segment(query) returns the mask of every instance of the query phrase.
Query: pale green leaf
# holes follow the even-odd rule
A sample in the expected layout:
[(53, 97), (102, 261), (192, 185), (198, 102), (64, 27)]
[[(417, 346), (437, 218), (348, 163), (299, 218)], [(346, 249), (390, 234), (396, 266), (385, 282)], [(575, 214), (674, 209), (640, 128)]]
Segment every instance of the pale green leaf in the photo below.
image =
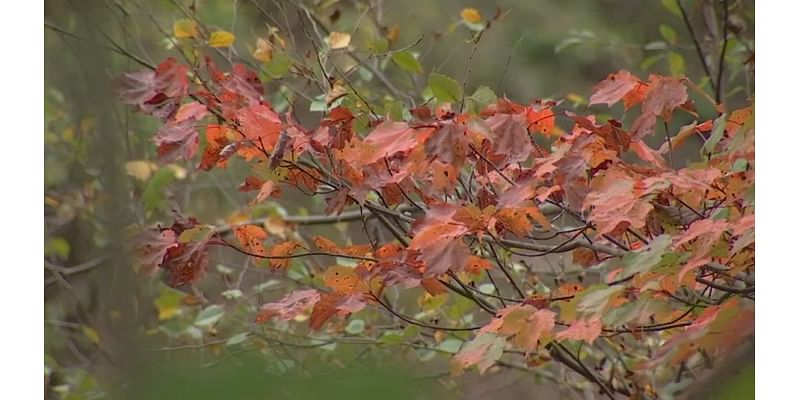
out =
[(392, 61), (401, 68), (406, 71), (413, 73), (422, 73), (422, 66), (413, 54), (409, 50), (399, 52), (392, 54)]
[(462, 96), (462, 88), (457, 81), (445, 75), (435, 73), (431, 73), (428, 78), (428, 85), (438, 101), (443, 102), (456, 102), (460, 100)]
[(225, 313), (225, 311), (223, 307), (219, 305), (210, 305), (198, 314), (195, 320), (194, 325), (201, 327), (206, 327), (212, 325), (222, 318)]

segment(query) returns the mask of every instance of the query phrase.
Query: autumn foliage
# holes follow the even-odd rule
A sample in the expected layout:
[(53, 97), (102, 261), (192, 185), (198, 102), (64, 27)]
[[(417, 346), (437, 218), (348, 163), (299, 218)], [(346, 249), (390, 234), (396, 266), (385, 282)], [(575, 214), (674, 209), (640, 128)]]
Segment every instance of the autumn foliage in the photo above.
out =
[[(291, 111), (279, 114), (268, 101), (259, 74), (241, 63), (225, 69), (207, 55), (192, 66), (169, 58), (152, 70), (131, 71), (119, 79), (121, 101), (163, 122), (151, 138), (161, 163), (180, 163), (204, 171), (223, 169), (236, 160), (252, 171), (239, 188), (252, 196), (244, 211), (294, 192), (324, 198), (324, 218), (359, 214), (348, 220), (380, 229), (367, 242), (342, 244), (336, 237), (274, 234), (260, 220), (217, 226), (187, 216), (138, 233), (139, 270), (148, 275), (162, 270), (173, 287), (196, 287), (208, 275), (210, 250), (219, 247), (238, 252), (275, 274), (286, 274), (296, 261), (313, 256), (336, 264), (325, 268), (303, 266), (319, 277), (265, 303), (249, 319), (263, 325), (299, 320), (315, 331), (341, 332), (343, 321), (366, 309), (376, 310), (375, 318), (422, 328), (409, 342), (432, 345), (453, 333), (465, 341), (450, 361), (454, 375), (474, 367), (482, 373), (514, 364), (530, 370), (562, 364), (595, 385), (602, 393), (650, 396), (676, 375), (727, 353), (754, 331), (754, 119), (752, 107), (729, 110), (707, 98), (688, 78), (654, 75), (638, 77), (625, 70), (610, 74), (593, 88), (586, 108), (572, 109), (562, 102), (537, 99), (523, 105), (502, 97), (465, 111), (463, 98), (443, 102), (441, 96), (409, 110), (401, 120), (378, 114), (348, 88), (335, 89), (355, 100), (330, 106), (315, 126), (300, 125)], [(425, 301), (450, 295), (466, 301), (470, 311), (432, 318), (418, 307), (397, 301), (396, 293), (413, 293)], [(532, 265), (557, 253), (578, 267), (580, 273), (544, 279)], [(704, 143), (692, 162), (679, 166), (672, 158), (698, 138)], [(695, 102), (710, 102), (717, 114), (701, 117)], [(280, 222), (287, 232), (304, 223), (301, 218)], [(672, 122), (679, 117), (695, 121), (680, 127)], [(380, 337), (380, 330), (367, 330), (363, 335)]]

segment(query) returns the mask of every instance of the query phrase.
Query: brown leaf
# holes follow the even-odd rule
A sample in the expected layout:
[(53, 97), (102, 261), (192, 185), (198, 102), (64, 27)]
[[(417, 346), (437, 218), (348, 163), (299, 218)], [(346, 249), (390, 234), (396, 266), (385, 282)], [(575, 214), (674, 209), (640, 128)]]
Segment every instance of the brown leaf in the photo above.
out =
[(591, 96), (589, 100), (589, 105), (605, 103), (610, 107), (626, 96), (629, 92), (635, 88), (639, 80), (629, 72), (624, 69), (616, 73), (609, 74), (607, 78), (599, 83), (593, 88)]
[(495, 153), (506, 156), (505, 163), (501, 168), (505, 165), (513, 163), (523, 162), (528, 159), (531, 154), (533, 147), (530, 141), (523, 118), (525, 118), (518, 115), (502, 114), (497, 114), (487, 119), (486, 122), (490, 127), (493, 136), (492, 141)]

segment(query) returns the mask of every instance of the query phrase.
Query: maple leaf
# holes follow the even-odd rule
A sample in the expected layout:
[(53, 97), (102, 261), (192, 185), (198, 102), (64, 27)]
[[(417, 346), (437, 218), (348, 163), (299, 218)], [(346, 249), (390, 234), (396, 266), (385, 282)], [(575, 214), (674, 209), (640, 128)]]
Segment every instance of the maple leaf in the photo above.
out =
[(171, 121), (160, 128), (152, 140), (158, 147), (158, 157), (161, 162), (169, 162), (181, 159), (186, 160), (191, 160), (196, 153), (199, 147), (199, 139), (194, 118), (189, 118), (180, 122)]
[(169, 250), (161, 266), (167, 271), (168, 281), (169, 285), (175, 288), (190, 285), (195, 285), (203, 279), (207, 271), (209, 260), (207, 241), (203, 241), (182, 243), (178, 246)]
[(127, 104), (140, 106), (144, 104), (149, 100), (156, 96), (158, 90), (155, 79), (155, 71), (149, 70), (140, 70), (123, 74), (116, 82), (119, 87), (119, 96), (120, 100)]
[(257, 73), (251, 70), (244, 65), (239, 63), (233, 65), (232, 73), (228, 75), (222, 84), (225, 90), (229, 92), (234, 93), (243, 98), (250, 105), (259, 105), (263, 91), (263, 86), (259, 78)]
[(548, 107), (537, 110), (533, 107), (529, 107), (526, 115), (526, 119), (528, 123), (528, 129), (537, 132), (544, 134), (545, 136), (549, 136), (553, 133), (555, 126), (555, 113)]
[(609, 107), (613, 105), (623, 98), (638, 85), (639, 80), (629, 72), (624, 69), (616, 73), (609, 74), (607, 78), (596, 85), (592, 90), (592, 94), (589, 100), (589, 105), (606, 103)]
[(169, 98), (180, 98), (185, 96), (188, 92), (189, 81), (188, 76), (189, 68), (185, 65), (178, 63), (175, 59), (170, 57), (160, 64), (158, 66), (155, 72), (155, 82), (158, 92), (162, 93)]
[(362, 153), (360, 161), (366, 165), (391, 156), (397, 153), (406, 152), (413, 148), (427, 137), (433, 130), (433, 128), (414, 129), (404, 122), (400, 122), (384, 121), (373, 130), (363, 141), (364, 149)]
[(649, 88), (646, 93), (642, 106), (642, 113), (633, 123), (631, 129), (634, 134), (634, 138), (639, 139), (654, 132), (656, 121), (656, 117), (662, 117), (669, 121), (674, 110), (684, 104), (688, 99), (688, 95), (686, 87), (678, 78), (660, 77), (655, 75), (651, 75)]
[(255, 319), (255, 323), (263, 323), (274, 317), (278, 317), (281, 320), (287, 321), (293, 319), (298, 315), (316, 304), (320, 299), (320, 293), (314, 289), (309, 289), (294, 292), (286, 296), (277, 302), (263, 304)]
[(480, 331), (482, 333), (498, 333), (505, 336), (512, 337), (512, 344), (521, 348), (527, 351), (535, 351), (539, 345), (541, 340), (551, 333), (555, 325), (555, 313), (547, 309), (538, 309), (532, 305), (524, 304), (518, 304), (506, 307), (498, 311), (497, 316), (490, 324), (484, 326)]
[(328, 215), (334, 214), (339, 215), (347, 204), (349, 192), (349, 189), (338, 189), (334, 194), (326, 198), (325, 197), (326, 206), (325, 213)]
[(270, 259), (269, 262), (271, 269), (276, 270), (280, 270), (288, 268), (291, 258), (289, 258), (300, 245), (296, 241), (290, 240), (274, 245), (269, 249), (268, 256), (273, 257), (287, 257), (285, 258)]
[(530, 182), (516, 182), (518, 183), (501, 194), (500, 195), (497, 200), (497, 208), (513, 207), (517, 207), (527, 200), (533, 197), (535, 193), (535, 190), (533, 186)]
[(466, 125), (459, 123), (446, 124), (434, 131), (425, 143), (425, 149), (428, 154), (447, 164), (452, 165), (457, 168), (461, 166), (465, 160), (470, 141), (467, 132)]
[(490, 269), (492, 265), (490, 261), (480, 257), (472, 255), (470, 255), (467, 260), (465, 267), (465, 271), (471, 274), (475, 275), (480, 274), (484, 270)]
[(247, 252), (266, 257), (267, 253), (263, 245), (264, 240), (267, 238), (267, 234), (264, 229), (256, 225), (244, 225), (238, 226), (232, 228), (234, 234)]
[(319, 300), (314, 306), (312, 313), (309, 319), (309, 325), (312, 330), (319, 330), (330, 317), (336, 314), (341, 316), (345, 316), (363, 309), (365, 305), (361, 294), (352, 295), (348, 295), (340, 293), (323, 293)]
[(466, 265), (467, 259), (471, 253), (469, 249), (461, 238), (467, 231), (466, 227), (459, 225), (448, 224), (444, 223), (430, 228), (415, 236), (409, 247), (420, 252), (420, 257), (426, 264), (425, 276), (427, 277), (445, 273), (449, 270), (456, 272), (462, 269)]
[(281, 190), (279, 186), (273, 181), (267, 181), (260, 184), (259, 191), (255, 198), (249, 203), (251, 207), (252, 206), (262, 202), (271, 196), (275, 197), (279, 197), (281, 194)]
[(600, 336), (602, 329), (602, 323), (599, 317), (594, 316), (592, 317), (583, 319), (579, 319), (570, 325), (567, 329), (557, 333), (555, 336), (556, 340), (562, 340), (566, 339), (577, 340), (582, 340), (590, 344), (592, 344), (595, 339)]
[(199, 102), (195, 101), (193, 102), (187, 103), (181, 106), (177, 111), (174, 118), (175, 122), (180, 122), (187, 119), (192, 118), (196, 121), (198, 121), (205, 117), (208, 113), (207, 107)]
[(603, 180), (597, 180), (597, 188), (585, 196), (584, 209), (592, 209), (589, 220), (597, 226), (598, 234), (605, 234), (611, 232), (621, 224), (627, 224), (632, 227), (639, 228), (644, 227), (648, 214), (654, 209), (651, 203), (641, 197), (641, 194), (637, 192), (637, 182), (623, 174), (614, 174)]
[(505, 114), (498, 114), (486, 119), (486, 123), (490, 127), (492, 134), (492, 141), (495, 153), (505, 156), (505, 164), (500, 167), (513, 163), (524, 162), (531, 154), (533, 147), (527, 132), (525, 123), (523, 121), (524, 116)]
[(264, 105), (258, 104), (246, 108), (240, 109), (236, 115), (242, 126), (242, 131), (247, 139), (250, 139), (254, 145), (259, 147), (263, 144), (265, 150), (272, 151), (276, 144), (281, 130), (281, 124), (280, 117), (272, 109)]
[(451, 370), (455, 375), (460, 374), (467, 368), (473, 365), (477, 365), (480, 373), (482, 374), (492, 366), (502, 356), (505, 345), (505, 339), (494, 334), (488, 333), (483, 333), (478, 335), (470, 341), (463, 345), (461, 349), (451, 360)]
[(355, 293), (369, 293), (369, 289), (363, 279), (354, 268), (336, 265), (327, 268), (323, 276), (323, 281), (326, 286), (330, 288), (336, 293), (350, 294)]
[(226, 163), (226, 159), (222, 156), (222, 152), (230, 143), (226, 134), (227, 128), (220, 125), (212, 124), (207, 126), (206, 133), (206, 140), (207, 144), (202, 156), (198, 168), (205, 171), (209, 171), (215, 167), (224, 167)]
[(144, 275), (152, 275), (162, 263), (166, 254), (172, 249), (178, 246), (177, 237), (174, 231), (169, 229), (159, 230), (149, 229), (144, 231), (134, 239), (139, 257), (138, 267), (138, 272)]

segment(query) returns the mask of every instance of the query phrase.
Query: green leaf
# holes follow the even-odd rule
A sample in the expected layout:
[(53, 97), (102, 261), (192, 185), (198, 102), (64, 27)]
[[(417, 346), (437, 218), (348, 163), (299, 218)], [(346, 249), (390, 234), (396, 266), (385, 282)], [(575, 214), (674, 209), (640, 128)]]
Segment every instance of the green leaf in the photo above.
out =
[(454, 338), (450, 338), (443, 341), (438, 345), (438, 349), (452, 354), (456, 354), (462, 346), (463, 341)]
[(227, 290), (221, 293), (223, 297), (224, 297), (229, 300), (233, 300), (239, 298), (241, 298), (243, 295), (242, 291), (238, 289), (230, 289), (232, 290)]
[(389, 44), (388, 39), (381, 37), (368, 43), (367, 48), (375, 55), (384, 53), (388, 50)]
[(659, 61), (663, 58), (664, 54), (658, 54), (656, 55), (650, 56), (646, 58), (641, 62), (640, 67), (642, 70), (646, 71), (648, 70)]
[(665, 24), (660, 24), (659, 29), (661, 35), (669, 44), (675, 45), (677, 41), (677, 34), (674, 29), (670, 26)]
[(386, 344), (392, 345), (396, 345), (404, 342), (404, 338), (401, 331), (385, 331), (379, 340)]
[(413, 73), (422, 73), (422, 67), (414, 55), (410, 51), (407, 50), (399, 52), (393, 54), (391, 60), (398, 66), (404, 70)]
[(365, 327), (365, 324), (363, 320), (359, 319), (354, 319), (349, 322), (345, 329), (347, 333), (352, 335), (356, 335), (363, 332)]
[(289, 71), (292, 65), (292, 61), (290, 57), (284, 53), (279, 52), (274, 54), (273, 53), (273, 58), (268, 62), (263, 64), (263, 70), (270, 80), (274, 79), (278, 79), (282, 77)]
[(438, 101), (443, 102), (456, 102), (460, 100), (462, 96), (462, 89), (456, 80), (444, 75), (436, 73), (431, 73), (428, 78), (428, 85)]
[(557, 54), (561, 52), (571, 46), (583, 43), (585, 39), (581, 37), (572, 36), (574, 37), (569, 37), (562, 40), (556, 45), (554, 49), (554, 53)]
[(622, 262), (624, 269), (622, 275), (626, 277), (633, 274), (648, 272), (659, 263), (666, 250), (670, 247), (672, 241), (670, 235), (660, 235), (651, 241), (648, 247), (634, 252), (629, 252), (622, 258)]
[(154, 173), (151, 179), (147, 183), (142, 193), (143, 206), (146, 212), (150, 212), (154, 211), (161, 207), (164, 201), (164, 193), (169, 185), (175, 178), (174, 172), (171, 168), (163, 167)]
[(746, 159), (738, 158), (733, 164), (731, 170), (733, 172), (742, 172), (747, 170), (748, 166), (748, 162)]
[(484, 108), (490, 104), (496, 103), (497, 97), (493, 90), (486, 86), (479, 86), (475, 91), (469, 98), (475, 106), (475, 110), (470, 110), (477, 113)]
[(670, 74), (674, 76), (678, 76), (683, 74), (685, 70), (685, 62), (683, 56), (679, 54), (671, 51), (668, 55), (668, 59), (670, 70)]
[(706, 141), (701, 149), (701, 153), (704, 155), (708, 155), (713, 154), (714, 150), (719, 142), (722, 138), (727, 124), (728, 114), (724, 113), (714, 121), (712, 128), (712, 132), (708, 140)]
[(68, 259), (71, 249), (69, 242), (65, 239), (61, 237), (54, 237), (47, 240), (45, 246), (45, 255), (50, 256), (56, 256), (61, 259), (64, 260)]
[(200, 327), (205, 327), (210, 326), (217, 322), (225, 313), (224, 307), (217, 305), (210, 305), (198, 314), (195, 320), (194, 325)]
[(644, 49), (647, 50), (663, 50), (667, 48), (667, 43), (659, 40), (660, 41), (655, 41), (645, 44)]
[(580, 300), (576, 309), (583, 314), (596, 315), (602, 313), (612, 298), (622, 291), (623, 287), (620, 285), (611, 286), (603, 285), (594, 285), (586, 290)]
[(247, 340), (248, 336), (248, 332), (243, 332), (229, 338), (226, 343), (226, 346), (231, 346), (242, 343)]
[(209, 225), (202, 225), (197, 227), (185, 230), (181, 234), (179, 238), (179, 243), (184, 243), (200, 241), (205, 240), (209, 235), (213, 233), (213, 227)]
[(680, 18), (682, 16), (678, 3), (679, 0), (662, 0), (661, 2), (663, 7), (665, 8), (671, 13), (676, 16)]
[(154, 304), (158, 312), (158, 320), (169, 320), (182, 313), (181, 302), (185, 295), (184, 293), (162, 285), (159, 297), (155, 299)]
[(97, 331), (91, 327), (86, 325), (81, 325), (81, 330), (85, 337), (87, 337), (93, 344), (98, 345), (99, 345), (100, 341), (100, 337)]

